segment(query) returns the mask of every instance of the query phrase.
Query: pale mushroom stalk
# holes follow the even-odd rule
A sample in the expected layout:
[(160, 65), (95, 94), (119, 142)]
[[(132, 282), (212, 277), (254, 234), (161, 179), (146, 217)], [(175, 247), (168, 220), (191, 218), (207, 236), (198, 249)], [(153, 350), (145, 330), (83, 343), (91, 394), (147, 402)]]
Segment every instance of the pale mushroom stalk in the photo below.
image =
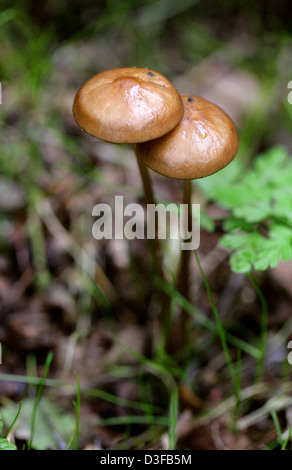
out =
[[(140, 173), (143, 186), (144, 190), (145, 200), (146, 205), (151, 204), (155, 205), (155, 201), (152, 182), (150, 176), (147, 166), (143, 162), (139, 156), (136, 150), (136, 145), (134, 144), (133, 146), (137, 161), (138, 166)], [(150, 247), (153, 265), (156, 272), (158, 276), (162, 279), (164, 279), (164, 273), (162, 259), (161, 245), (158, 237), (157, 228), (157, 222), (155, 225), (155, 238), (148, 240)]]
[[(183, 295), (189, 301), (189, 276), (190, 266), (189, 268), (191, 250), (181, 250), (180, 264), (179, 267), (177, 279), (177, 286), (179, 293)], [(183, 184), (183, 204), (187, 205), (187, 224), (188, 230), (191, 230), (192, 213), (191, 208), (191, 181), (185, 180)]]
[[(180, 260), (178, 269), (177, 280), (177, 290), (186, 300), (190, 301), (190, 294), (191, 278), (190, 265), (192, 250), (181, 250)], [(192, 184), (191, 180), (183, 180), (183, 196), (182, 203), (187, 205), (187, 227), (189, 232), (193, 231), (192, 230)], [(180, 340), (181, 345), (186, 343), (188, 332), (187, 326), (188, 314), (184, 308), (181, 308), (180, 314), (177, 320), (175, 327)]]
[[(163, 260), (161, 246), (158, 234), (158, 218), (156, 212), (155, 217), (155, 238), (148, 240), (153, 266), (156, 274), (161, 280), (165, 280), (165, 276), (163, 266)], [(148, 168), (143, 162), (139, 156), (136, 149), (136, 144), (133, 145), (143, 185), (146, 205), (156, 203), (153, 190), (153, 187)], [(167, 324), (169, 320), (170, 299), (168, 295), (161, 290), (157, 293), (160, 298), (161, 306), (158, 322), (161, 326), (161, 330), (163, 335), (166, 339), (167, 333)]]
[[(190, 260), (191, 250), (181, 250), (180, 264), (179, 267), (177, 279), (177, 286), (179, 293), (189, 300), (190, 270)], [(187, 205), (187, 226), (189, 231), (191, 231), (192, 221), (192, 209), (191, 200), (192, 188), (190, 179), (183, 182), (183, 204)]]

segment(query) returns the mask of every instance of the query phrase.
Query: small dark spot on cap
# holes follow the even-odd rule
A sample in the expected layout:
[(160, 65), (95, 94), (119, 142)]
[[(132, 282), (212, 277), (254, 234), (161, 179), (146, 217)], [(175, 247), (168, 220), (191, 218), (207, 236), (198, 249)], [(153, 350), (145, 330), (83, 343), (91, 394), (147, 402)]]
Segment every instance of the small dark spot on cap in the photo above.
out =
[(148, 76), (153, 76), (151, 77), (155, 76), (155, 73), (154, 73), (150, 71), (148, 72), (147, 73)]
[(188, 102), (192, 102), (191, 103), (195, 102), (195, 99), (194, 98), (190, 96), (189, 98), (188, 96)]

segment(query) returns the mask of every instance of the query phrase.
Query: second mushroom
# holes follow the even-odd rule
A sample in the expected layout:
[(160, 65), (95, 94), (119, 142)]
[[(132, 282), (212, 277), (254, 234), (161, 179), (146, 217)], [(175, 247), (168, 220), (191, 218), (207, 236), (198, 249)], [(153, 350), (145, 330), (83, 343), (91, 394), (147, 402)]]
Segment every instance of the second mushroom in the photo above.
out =
[[(233, 159), (238, 151), (239, 143), (237, 131), (233, 122), (222, 109), (210, 102), (198, 96), (182, 95), (184, 110), (183, 118), (175, 128), (167, 134), (157, 139), (143, 143), (137, 144), (137, 152), (142, 161), (150, 168), (159, 174), (184, 181), (184, 191), (183, 202), (188, 208), (188, 226), (190, 229), (192, 216), (191, 207), (191, 180), (208, 176), (217, 172), (229, 164)], [(179, 270), (177, 278), (177, 288), (179, 293), (188, 299), (189, 295), (190, 269), (190, 250), (182, 250)], [(181, 325), (185, 330), (186, 322), (182, 320)], [(186, 332), (181, 331), (182, 338)]]

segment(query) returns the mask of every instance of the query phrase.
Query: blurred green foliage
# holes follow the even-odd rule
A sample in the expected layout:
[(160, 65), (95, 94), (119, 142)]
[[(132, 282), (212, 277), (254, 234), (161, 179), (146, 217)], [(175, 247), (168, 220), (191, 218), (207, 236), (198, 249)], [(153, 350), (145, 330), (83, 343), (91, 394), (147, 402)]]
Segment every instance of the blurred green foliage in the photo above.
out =
[(292, 258), (292, 159), (283, 147), (274, 147), (256, 159), (252, 169), (243, 174), (241, 164), (232, 165), (221, 173), (220, 177), (214, 177), (200, 183), (201, 188), (205, 191), (208, 197), (227, 209), (232, 213), (225, 219), (223, 227), (227, 233), (221, 239), (221, 244), (232, 249), (232, 254), (230, 259), (232, 268), (235, 272), (248, 272), (253, 268), (257, 270), (265, 270), (269, 267), (276, 267), (281, 259), (285, 261)]

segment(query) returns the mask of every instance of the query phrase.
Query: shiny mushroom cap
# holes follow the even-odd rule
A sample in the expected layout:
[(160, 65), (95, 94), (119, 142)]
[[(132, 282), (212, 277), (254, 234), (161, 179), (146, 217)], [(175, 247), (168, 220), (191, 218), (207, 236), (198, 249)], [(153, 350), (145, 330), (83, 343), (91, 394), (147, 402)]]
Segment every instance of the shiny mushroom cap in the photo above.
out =
[(131, 67), (133, 68), (121, 68), (109, 70), (96, 75), (87, 81), (81, 88), (76, 95), (73, 106), (73, 115), (78, 125), (87, 133), (104, 141), (115, 143), (135, 143), (142, 142), (159, 137), (167, 133), (177, 125), (183, 114), (183, 106), (180, 95), (174, 87), (164, 76), (157, 72), (148, 69)]
[(215, 173), (223, 168), (231, 162), (237, 153), (239, 144), (237, 131), (234, 124), (221, 108), (204, 99), (197, 96), (183, 95), (184, 113), (182, 120), (173, 130), (166, 135), (157, 139), (137, 145), (137, 152), (147, 166), (158, 173), (168, 177), (186, 180), (201, 178)]

